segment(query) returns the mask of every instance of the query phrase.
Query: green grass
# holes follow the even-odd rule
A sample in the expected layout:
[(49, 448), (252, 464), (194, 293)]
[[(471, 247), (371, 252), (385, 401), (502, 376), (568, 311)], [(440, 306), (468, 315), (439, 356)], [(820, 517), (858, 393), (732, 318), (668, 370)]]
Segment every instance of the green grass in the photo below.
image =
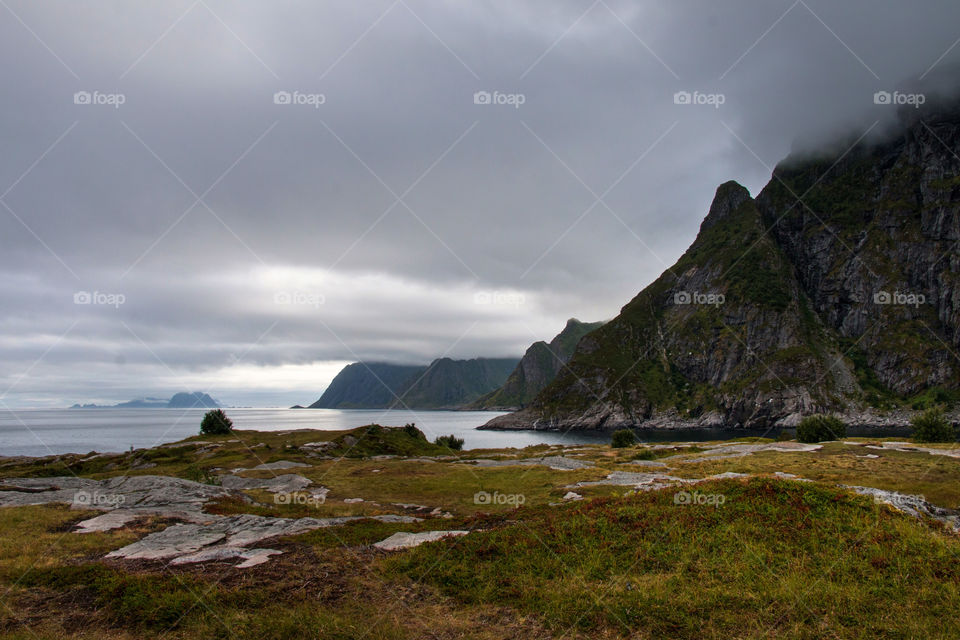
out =
[(952, 613), (960, 606), (960, 545), (956, 538), (925, 528), (868, 500), (831, 487), (771, 480), (716, 482), (695, 487), (699, 493), (724, 495), (725, 503), (718, 507), (674, 504), (672, 489), (620, 498), (600, 499), (562, 509), (523, 510), (513, 518), (520, 522), (445, 543), (430, 545), (382, 561), (388, 574), (428, 583), (465, 605), (492, 603), (512, 606), (539, 618), (553, 630), (607, 631), (639, 637), (821, 637), (930, 637), (930, 633), (960, 634), (960, 624)]

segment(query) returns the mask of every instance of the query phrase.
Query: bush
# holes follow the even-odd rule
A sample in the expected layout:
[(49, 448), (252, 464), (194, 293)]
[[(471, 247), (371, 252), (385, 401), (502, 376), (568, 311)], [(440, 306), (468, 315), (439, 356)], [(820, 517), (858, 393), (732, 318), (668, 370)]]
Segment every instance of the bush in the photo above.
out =
[(426, 440), (425, 434), (416, 427), (414, 423), (407, 423), (403, 428), (406, 433), (410, 436), (414, 438), (422, 440)]
[(911, 424), (913, 428), (913, 439), (917, 442), (954, 442), (956, 438), (956, 432), (953, 426), (945, 417), (942, 411), (938, 409), (930, 409), (912, 419)]
[(615, 432), (612, 437), (611, 446), (614, 448), (623, 448), (631, 446), (636, 443), (636, 437), (632, 430), (626, 429), (622, 429)]
[(435, 440), (435, 444), (449, 449), (458, 451), (463, 449), (464, 444), (464, 440), (451, 434), (452, 435), (440, 436)]
[(797, 441), (804, 443), (812, 443), (830, 440), (835, 440), (846, 437), (846, 426), (844, 422), (836, 417), (828, 415), (814, 415), (803, 418), (797, 426)]
[(223, 435), (231, 433), (233, 426), (232, 420), (220, 409), (216, 409), (207, 412), (202, 419), (200, 430), (201, 434), (208, 435)]

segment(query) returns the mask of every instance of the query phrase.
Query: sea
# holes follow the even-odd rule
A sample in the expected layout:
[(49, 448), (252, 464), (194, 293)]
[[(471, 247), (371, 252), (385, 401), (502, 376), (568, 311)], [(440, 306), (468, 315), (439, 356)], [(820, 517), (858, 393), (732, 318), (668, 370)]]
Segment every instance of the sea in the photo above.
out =
[[(204, 409), (129, 409), (89, 408), (85, 409), (26, 409), (0, 410), (0, 456), (41, 456), (66, 453), (117, 452), (169, 443), (197, 434)], [(375, 423), (387, 426), (402, 426), (412, 422), (432, 440), (441, 435), (453, 434), (465, 441), (465, 449), (524, 447), (540, 444), (570, 444), (609, 443), (610, 434), (599, 432), (501, 431), (481, 431), (476, 429), (502, 412), (456, 411), (362, 410), (254, 408), (225, 408), (236, 428), (266, 431), (281, 431), (297, 429), (344, 430)], [(778, 432), (723, 429), (647, 430), (636, 430), (640, 442), (725, 440), (745, 436), (777, 437)], [(865, 432), (850, 435), (882, 435)]]

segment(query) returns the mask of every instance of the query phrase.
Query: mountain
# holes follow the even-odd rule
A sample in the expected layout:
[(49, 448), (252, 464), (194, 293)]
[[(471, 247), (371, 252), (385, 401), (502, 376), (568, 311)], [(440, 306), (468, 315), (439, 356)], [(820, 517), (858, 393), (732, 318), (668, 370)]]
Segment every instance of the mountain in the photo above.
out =
[(348, 365), (338, 373), (319, 399), (308, 408), (332, 408), (347, 409), (370, 408), (385, 408), (392, 405), (407, 386), (407, 382), (415, 379), (426, 371), (426, 366), (402, 365), (387, 363), (372, 363), (357, 362)]
[(503, 386), (471, 403), (467, 408), (482, 410), (511, 410), (525, 406), (544, 388), (553, 380), (572, 356), (577, 344), (583, 336), (602, 326), (604, 322), (586, 323), (571, 317), (563, 330), (548, 343), (539, 341), (530, 346)]
[(174, 395), (169, 401), (167, 405), (168, 408), (220, 408), (219, 403), (207, 394), (200, 392), (196, 392), (190, 393), (182, 392)]
[(370, 409), (389, 408), (458, 408), (499, 387), (517, 364), (517, 358), (479, 358), (468, 360), (453, 360), (449, 358), (440, 358), (425, 366), (400, 365), (388, 363), (354, 363), (347, 366), (337, 375), (323, 394), (310, 408)]
[(130, 400), (113, 405), (77, 404), (72, 405), (71, 409), (86, 408), (134, 408), (138, 409), (149, 408), (219, 408), (220, 404), (206, 393), (198, 392), (189, 393), (181, 391), (168, 400), (160, 398), (148, 397)]
[(763, 426), (794, 423), (801, 414), (913, 406), (960, 397), (960, 157), (960, 108), (953, 104), (905, 117), (898, 132), (879, 142), (859, 142), (815, 155), (790, 157), (777, 166), (768, 185), (754, 198), (735, 181), (721, 185), (692, 245), (678, 262), (629, 302), (614, 320), (581, 339), (568, 366), (523, 411), (491, 420), (486, 428), (594, 429), (627, 426)]

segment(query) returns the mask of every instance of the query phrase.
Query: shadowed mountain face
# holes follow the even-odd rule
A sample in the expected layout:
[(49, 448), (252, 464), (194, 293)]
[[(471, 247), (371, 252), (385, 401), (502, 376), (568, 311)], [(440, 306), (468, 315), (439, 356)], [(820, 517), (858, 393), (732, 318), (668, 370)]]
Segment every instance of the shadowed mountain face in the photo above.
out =
[(525, 406), (535, 398), (537, 394), (553, 380), (572, 356), (577, 344), (583, 336), (603, 325), (603, 322), (587, 323), (571, 318), (561, 333), (554, 337), (550, 343), (539, 341), (530, 346), (522, 359), (507, 379), (503, 386), (470, 404), (467, 408), (484, 410), (505, 409), (516, 409)]
[(468, 360), (456, 360), (442, 358), (434, 361), (428, 366), (399, 365), (387, 363), (354, 363), (346, 367), (338, 374), (318, 401), (309, 408), (371, 409), (388, 408), (418, 408), (423, 409), (458, 408), (501, 386), (518, 362), (516, 358), (480, 358)]
[(960, 114), (955, 106), (919, 113), (896, 136), (876, 145), (863, 143), (818, 157), (790, 158), (777, 167), (772, 180), (755, 199), (734, 181), (721, 186), (693, 244), (675, 265), (628, 303), (617, 318), (581, 339), (569, 364), (523, 411), (490, 421), (490, 428), (611, 428), (636, 425), (665, 426), (682, 422), (704, 426), (766, 426), (812, 412), (887, 407), (925, 393), (956, 395), (960, 379), (960, 161), (953, 150), (960, 147)]

